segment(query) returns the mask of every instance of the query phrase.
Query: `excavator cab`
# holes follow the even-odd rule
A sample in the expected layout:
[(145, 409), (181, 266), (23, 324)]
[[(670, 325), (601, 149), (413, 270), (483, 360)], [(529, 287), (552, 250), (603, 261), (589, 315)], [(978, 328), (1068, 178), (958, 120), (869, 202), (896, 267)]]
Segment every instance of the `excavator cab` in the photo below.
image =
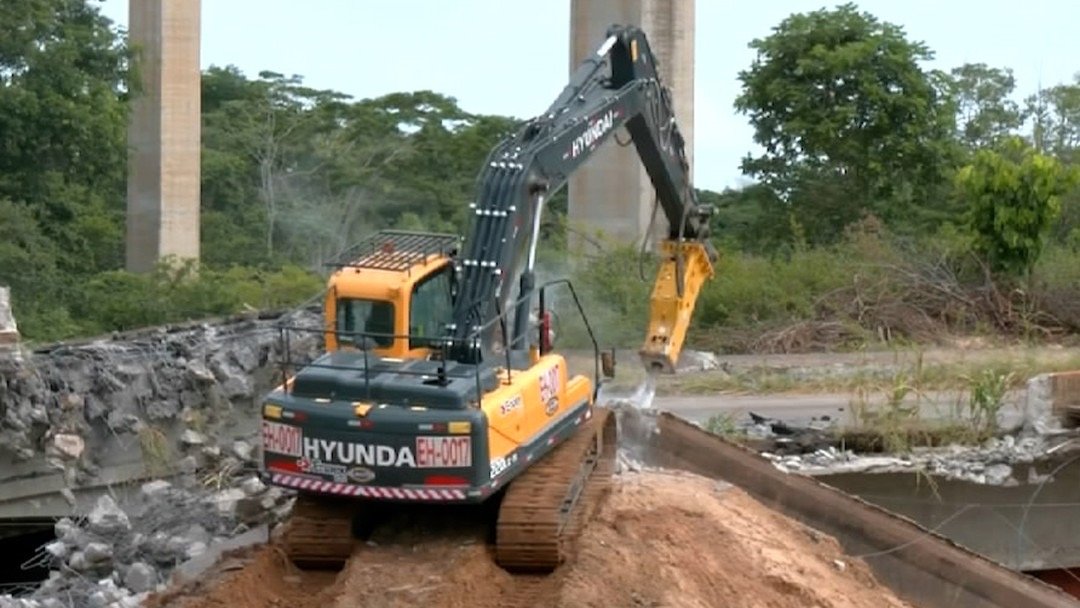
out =
[(446, 234), (384, 230), (372, 235), (345, 253), (334, 265), (336, 269), (329, 279), (324, 304), (326, 351), (349, 350), (370, 350), (379, 356), (404, 359), (429, 357), (437, 346), (439, 337), (450, 320), (454, 291), (452, 259), (460, 237)]

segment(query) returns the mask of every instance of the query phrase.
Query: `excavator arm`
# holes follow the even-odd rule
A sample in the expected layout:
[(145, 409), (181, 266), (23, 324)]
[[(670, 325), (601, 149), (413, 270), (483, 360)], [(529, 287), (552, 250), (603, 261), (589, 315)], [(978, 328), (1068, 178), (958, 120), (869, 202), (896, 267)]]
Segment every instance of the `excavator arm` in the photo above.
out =
[(712, 276), (716, 253), (708, 241), (710, 207), (699, 204), (692, 184), (682, 136), (676, 124), (670, 93), (660, 81), (655, 58), (642, 31), (633, 26), (612, 26), (599, 50), (580, 65), (565, 88), (545, 113), (528, 122), (491, 152), (480, 174), (470, 230), (456, 268), (459, 288), (450, 327), (452, 358), (465, 362), (479, 362), (490, 349), (495, 328), (487, 321), (515, 306), (509, 349), (525, 348), (540, 222), (545, 202), (567, 183), (568, 178), (620, 127), (625, 127), (652, 182), (670, 227), (668, 237), (660, 245), (663, 258), (654, 286), (647, 337), (640, 353), (647, 367), (671, 372), (680, 352), (701, 285)]

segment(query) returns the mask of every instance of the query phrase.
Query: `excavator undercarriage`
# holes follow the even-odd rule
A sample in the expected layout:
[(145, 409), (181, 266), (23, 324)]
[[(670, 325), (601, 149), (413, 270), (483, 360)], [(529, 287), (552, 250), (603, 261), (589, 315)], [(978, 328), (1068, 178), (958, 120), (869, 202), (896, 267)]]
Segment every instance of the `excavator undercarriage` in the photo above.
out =
[(502, 498), (498, 517), (495, 555), (497, 563), (506, 570), (514, 572), (551, 572), (572, 553), (583, 522), (588, 520), (609, 488), (614, 471), (616, 454), (616, 418), (609, 409), (595, 407), (592, 417), (574, 437), (533, 465), (510, 485)]
[[(544, 573), (552, 571), (572, 555), (584, 523), (592, 517), (610, 486), (615, 467), (617, 431), (615, 415), (609, 409), (596, 407), (575, 435), (531, 466), (508, 487), (499, 498), (494, 553), (496, 562), (509, 572)], [(365, 523), (364, 518), (374, 511), (373, 504), (300, 492), (284, 532), (282, 544), (289, 559), (299, 567), (313, 569), (340, 569), (352, 554), (359, 530)]]
[(282, 544), (289, 559), (300, 568), (311, 569), (340, 569), (352, 554), (355, 540), (354, 527), (356, 519), (363, 517), (362, 511), (363, 503), (341, 499), (336, 499), (314, 494), (300, 493), (297, 497), (283, 535)]

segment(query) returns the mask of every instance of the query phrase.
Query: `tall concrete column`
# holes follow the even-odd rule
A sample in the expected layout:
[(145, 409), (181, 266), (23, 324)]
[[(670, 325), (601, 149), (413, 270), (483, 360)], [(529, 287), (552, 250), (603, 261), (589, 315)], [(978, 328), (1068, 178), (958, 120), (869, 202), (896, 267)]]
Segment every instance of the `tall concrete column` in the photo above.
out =
[[(611, 24), (633, 25), (643, 28), (659, 64), (660, 77), (673, 94), (676, 120), (686, 141), (688, 159), (693, 162), (693, 125), (695, 0), (571, 0), (570, 71), (574, 69), (603, 42), (605, 32)], [(639, 244), (646, 236), (655, 198), (652, 184), (633, 146), (621, 147), (610, 139), (568, 180), (570, 226), (591, 233), (599, 231), (618, 242)], [(667, 231), (667, 223), (662, 209), (657, 211), (652, 237), (662, 237)], [(571, 246), (586, 245), (586, 241), (570, 233)], [(620, 141), (629, 142), (629, 135), (624, 128), (615, 133)]]
[(137, 52), (143, 88), (141, 95), (134, 100), (128, 134), (129, 156), (126, 251), (127, 268), (134, 272), (148, 272), (161, 257), (172, 255), (182, 259), (198, 259), (200, 254), (200, 145), (201, 139), (200, 0), (129, 0), (129, 38)]

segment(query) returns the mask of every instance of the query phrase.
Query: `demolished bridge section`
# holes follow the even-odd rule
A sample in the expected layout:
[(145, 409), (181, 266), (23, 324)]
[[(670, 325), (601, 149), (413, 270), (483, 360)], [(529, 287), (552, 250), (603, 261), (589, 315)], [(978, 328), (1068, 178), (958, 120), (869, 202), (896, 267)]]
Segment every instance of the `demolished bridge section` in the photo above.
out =
[[(165, 327), (76, 343), (61, 343), (31, 349), (17, 343), (2, 348), (0, 359), (0, 484), (19, 480), (31, 482), (7, 486), (0, 503), (0, 518), (20, 516), (18, 501), (62, 492), (70, 509), (91, 507), (93, 499), (79, 505), (79, 490), (150, 476), (160, 476), (193, 468), (201, 462), (204, 450), (224, 438), (227, 450), (254, 431), (257, 396), (281, 375), (274, 365), (282, 353), (277, 322), (317, 327), (318, 316), (309, 310), (280, 315), (228, 319), (217, 322)], [(297, 356), (319, 347), (313, 339), (292, 341), (289, 348)], [(45, 514), (62, 514), (64, 508), (53, 504)]]

